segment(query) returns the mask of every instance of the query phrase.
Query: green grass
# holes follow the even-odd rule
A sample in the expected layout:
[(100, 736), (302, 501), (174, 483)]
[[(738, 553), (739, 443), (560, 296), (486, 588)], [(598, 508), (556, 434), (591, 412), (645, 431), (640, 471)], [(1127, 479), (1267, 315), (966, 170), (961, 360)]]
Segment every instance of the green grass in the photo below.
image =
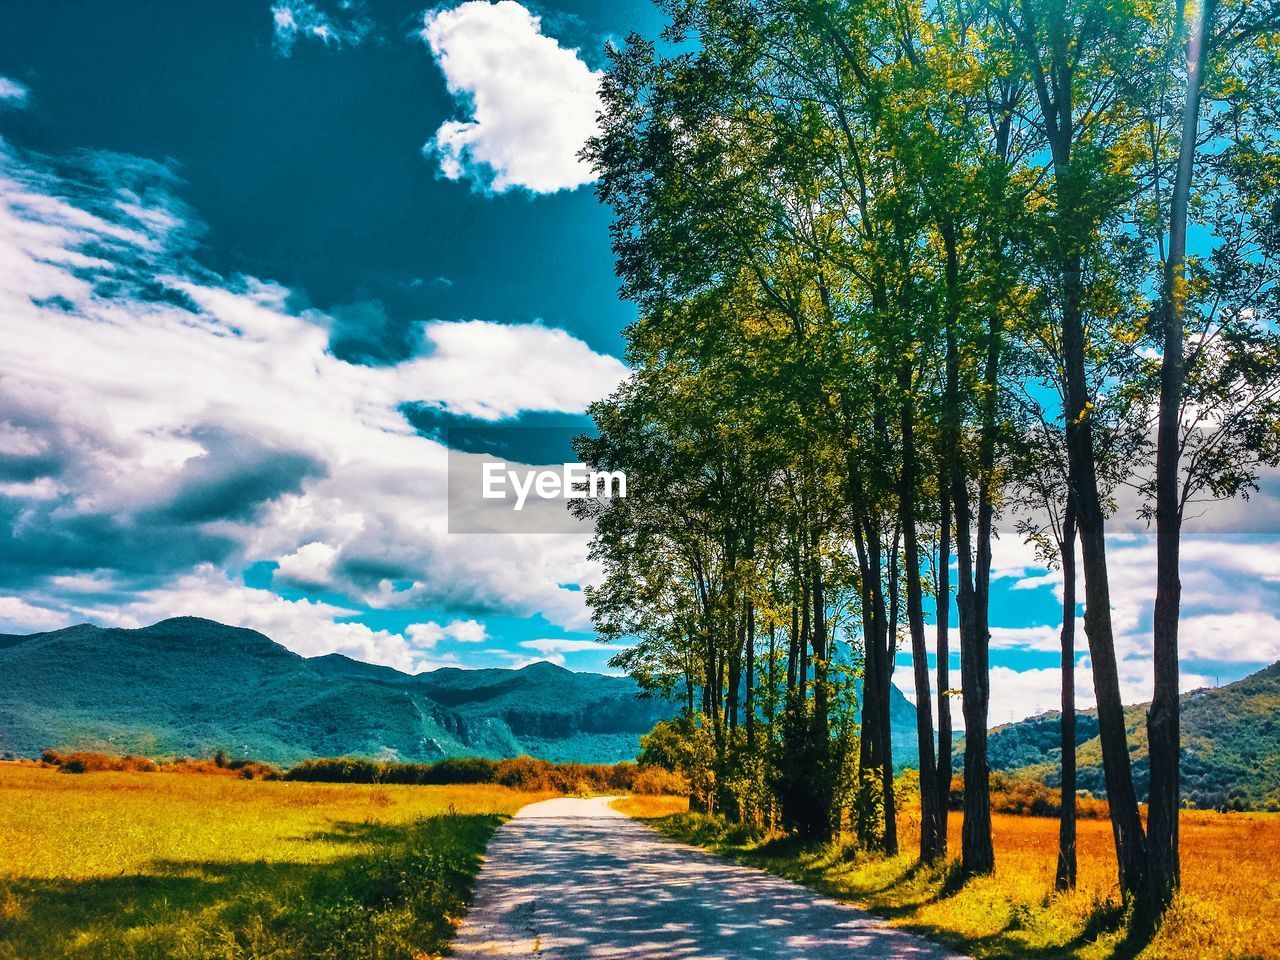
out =
[(132, 773), (69, 776), (35, 768), (0, 765), (0, 959), (150, 960), (169, 957), (187, 960), (420, 960), (443, 953), (466, 907), (483, 852), (496, 827), (520, 805), (541, 797), (492, 786), (426, 787), (267, 783), (193, 775)]

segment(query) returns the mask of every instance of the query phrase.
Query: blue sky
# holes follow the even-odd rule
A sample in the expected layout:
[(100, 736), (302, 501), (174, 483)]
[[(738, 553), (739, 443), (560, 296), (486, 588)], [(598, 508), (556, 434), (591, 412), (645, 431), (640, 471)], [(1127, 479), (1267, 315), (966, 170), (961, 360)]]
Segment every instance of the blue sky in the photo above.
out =
[[(433, 7), (371, 0), (246, 0), (185, 4), (11, 0), (0, 36), (0, 570), (0, 629), (21, 633), (86, 620), (130, 626), (190, 613), (255, 627), (303, 654), (339, 652), (413, 671), (441, 665), (511, 666), (544, 656), (577, 669), (601, 669), (610, 652), (594, 643), (580, 589), (595, 575), (581, 536), (449, 537), (444, 531), (444, 452), (435, 431), (453, 422), (573, 423), (624, 376), (622, 330), (634, 312), (617, 298), (604, 211), (576, 154), (593, 124), (595, 79), (606, 39), (658, 30), (657, 12), (643, 0), (536, 5), (482, 0)], [(1187, 544), (1187, 686), (1232, 680), (1280, 657), (1280, 561), (1275, 484), (1269, 477), (1248, 510), (1231, 503), (1205, 518)], [(1058, 614), (1052, 578), (1009, 533), (996, 551), (993, 718), (1012, 719), (1055, 704)], [(1123, 516), (1112, 548), (1126, 696), (1137, 700), (1149, 689), (1150, 541)], [(1080, 697), (1089, 701), (1086, 655)]]

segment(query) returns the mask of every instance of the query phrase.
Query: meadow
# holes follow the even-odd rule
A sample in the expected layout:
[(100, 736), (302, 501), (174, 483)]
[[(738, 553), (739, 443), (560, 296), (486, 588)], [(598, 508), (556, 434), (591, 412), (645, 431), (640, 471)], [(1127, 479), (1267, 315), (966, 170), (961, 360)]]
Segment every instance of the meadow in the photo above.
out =
[(96, 772), (70, 776), (33, 764), (0, 763), (0, 960), (149, 960), (162, 957), (201, 960), (328, 958), (344, 960), (424, 960), (443, 951), (465, 909), (484, 848), (497, 825), (523, 805), (550, 795), (493, 785), (411, 786), (264, 781), (232, 775), (152, 772)]
[[(637, 798), (637, 812), (648, 815), (665, 836), (702, 846), (868, 908), (901, 926), (953, 945), (982, 960), (1109, 960), (1123, 957), (1144, 960), (1262, 960), (1280, 955), (1280, 814), (1184, 811), (1182, 821), (1183, 890), (1154, 940), (1144, 944), (1129, 943), (1116, 887), (1113, 844), (1108, 820), (1081, 820), (1078, 825), (1079, 886), (1073, 893), (1054, 893), (1058, 823), (1054, 818), (996, 814), (993, 823), (998, 873), (960, 886), (948, 868), (922, 869), (917, 865), (916, 822), (908, 811), (899, 821), (904, 850), (897, 858), (865, 856), (848, 845), (803, 846), (787, 840), (756, 839), (716, 818), (667, 810), (646, 798)], [(959, 851), (961, 819), (954, 813), (949, 824), (950, 849)]]

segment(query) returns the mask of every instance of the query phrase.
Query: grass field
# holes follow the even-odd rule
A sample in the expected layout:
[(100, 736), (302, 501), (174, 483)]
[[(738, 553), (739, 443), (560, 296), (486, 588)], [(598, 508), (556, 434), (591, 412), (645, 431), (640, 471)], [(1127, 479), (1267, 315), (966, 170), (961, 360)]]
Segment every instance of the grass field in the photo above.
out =
[[(956, 886), (945, 870), (919, 870), (914, 864), (917, 825), (904, 816), (900, 831), (907, 851), (893, 859), (862, 857), (840, 844), (808, 850), (783, 842), (756, 843), (739, 836), (719, 822), (699, 815), (677, 814), (656, 822), (660, 831), (674, 838), (699, 844), (868, 907), (898, 924), (960, 947), (975, 957), (1008, 960), (1092, 960), (1137, 956), (1145, 960), (1250, 960), (1280, 957), (1280, 815), (1188, 811), (1182, 819), (1183, 892), (1155, 940), (1141, 947), (1126, 943), (1115, 883), (1114, 853), (1108, 821), (1079, 822), (1079, 887), (1073, 894), (1053, 893), (1058, 825), (1056, 819), (1002, 815), (994, 816), (997, 875)], [(960, 817), (951, 816), (950, 848), (958, 854)]]
[(612, 807), (636, 819), (648, 820), (662, 818), (687, 811), (689, 804), (688, 797), (663, 795), (631, 795), (611, 802)]
[(271, 782), (177, 773), (95, 773), (71, 776), (31, 765), (0, 763), (0, 960), (159, 960), (292, 960), (303, 957), (342, 960), (421, 960), (442, 951), (465, 907), (481, 853), (500, 821), (526, 803), (546, 797), (495, 786), (378, 786)]

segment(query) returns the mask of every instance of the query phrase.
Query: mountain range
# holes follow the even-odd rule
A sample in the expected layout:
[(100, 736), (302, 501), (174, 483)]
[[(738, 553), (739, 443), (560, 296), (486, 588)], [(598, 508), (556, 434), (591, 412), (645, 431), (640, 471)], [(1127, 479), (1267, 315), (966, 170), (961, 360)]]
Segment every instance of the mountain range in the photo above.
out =
[[(141, 753), (152, 757), (207, 756), (217, 749), (282, 765), (317, 756), (354, 756), (425, 762), (448, 756), (504, 757), (527, 754), (551, 760), (610, 763), (636, 758), (640, 736), (679, 709), (678, 703), (642, 697), (631, 678), (574, 672), (543, 661), (518, 669), (439, 669), (413, 675), (333, 654), (306, 659), (257, 632), (186, 616), (133, 630), (83, 624), (45, 633), (0, 636), (0, 755), (34, 756), (47, 747)], [(1280, 806), (1280, 666), (1279, 662), (1236, 683), (1183, 695), (1183, 794), (1198, 806)], [(1030, 776), (1056, 787), (1060, 777), (1059, 714), (1047, 713), (990, 731), (991, 769)], [(1077, 723), (1078, 786), (1101, 795), (1103, 783), (1096, 714), (1082, 710)], [(891, 718), (895, 767), (912, 767), (917, 761), (914, 707), (893, 687)], [(1139, 793), (1146, 789), (1145, 704), (1125, 711)], [(953, 757), (959, 771), (964, 744), (958, 742)]]
[[(84, 624), (35, 635), (0, 635), (0, 755), (33, 756), (45, 748), (88, 749), (138, 753), (153, 757), (206, 756), (217, 750), (282, 765), (317, 756), (359, 756), (390, 760), (429, 761), (448, 756), (506, 757), (527, 754), (555, 761), (612, 763), (636, 758), (640, 736), (680, 709), (677, 703), (639, 696), (639, 688), (631, 678), (571, 671), (544, 661), (518, 669), (438, 669), (413, 675), (333, 654), (306, 659), (260, 633), (194, 617), (180, 617), (138, 629), (105, 628)], [(915, 762), (914, 709), (895, 688), (892, 715), (895, 756), (901, 765)]]
[(308, 757), (349, 755), (416, 762), (463, 755), (495, 758), (529, 754), (556, 761), (613, 762), (636, 757), (639, 736), (676, 709), (667, 702), (637, 698), (637, 686), (628, 678), (573, 672), (543, 661), (518, 670), (445, 668), (413, 675), (335, 655), (303, 658), (258, 632), (185, 616), (138, 629), (103, 628), (87, 624), (25, 636), (0, 635), (0, 754), (31, 755), (49, 747), (135, 752), (155, 757), (206, 756), (217, 750), (286, 765)]

